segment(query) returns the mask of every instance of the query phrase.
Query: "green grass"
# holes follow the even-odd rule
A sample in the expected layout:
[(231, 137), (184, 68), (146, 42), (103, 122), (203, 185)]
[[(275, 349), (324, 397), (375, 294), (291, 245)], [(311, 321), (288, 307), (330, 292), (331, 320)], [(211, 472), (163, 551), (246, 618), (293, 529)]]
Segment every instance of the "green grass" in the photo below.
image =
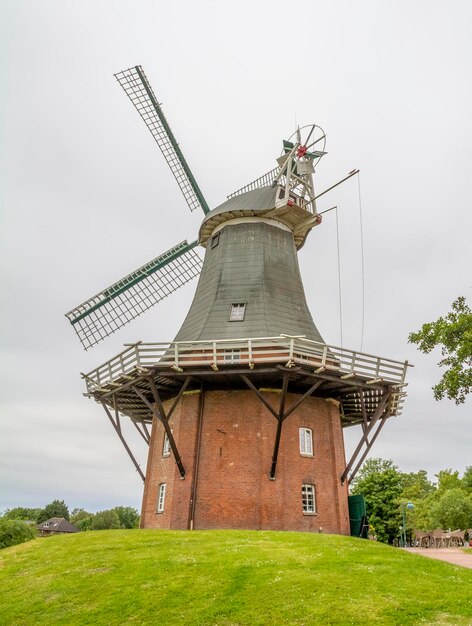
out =
[(411, 554), (373, 542), (338, 536), (285, 532), (229, 531), (185, 532), (128, 530), (91, 532), (39, 539), (0, 551), (0, 624), (14, 625), (101, 624), (205, 625), (324, 625), (424, 625), (459, 626), (472, 624), (472, 571)]

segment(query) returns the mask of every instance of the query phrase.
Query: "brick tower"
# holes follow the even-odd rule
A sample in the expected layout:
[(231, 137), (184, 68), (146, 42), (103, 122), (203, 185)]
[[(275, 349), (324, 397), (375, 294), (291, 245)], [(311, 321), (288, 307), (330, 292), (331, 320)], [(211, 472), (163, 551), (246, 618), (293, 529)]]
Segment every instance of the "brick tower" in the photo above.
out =
[[(189, 245), (185, 240), (67, 313), (85, 348), (91, 347), (201, 272), (194, 299), (174, 342), (129, 344), (124, 351), (84, 376), (88, 395), (100, 403), (145, 484), (141, 522), (144, 528), (189, 529), (239, 528), (349, 533), (348, 482), (356, 473), (388, 418), (401, 412), (406, 364), (326, 344), (315, 326), (306, 302), (296, 252), (303, 246), (310, 231), (320, 223), (313, 183), (314, 166), (324, 154), (325, 134), (316, 124), (300, 129), (284, 144), (276, 168), (232, 195), (223, 204), (210, 211), (140, 65), (115, 75), (141, 116), (164, 155), (191, 210), (201, 208), (205, 214), (197, 240)], [(145, 475), (126, 440), (120, 417), (127, 416), (150, 448)], [(342, 429), (358, 425), (361, 432), (358, 444), (346, 463)], [(195, 250), (198, 245), (205, 250), (204, 265)]]

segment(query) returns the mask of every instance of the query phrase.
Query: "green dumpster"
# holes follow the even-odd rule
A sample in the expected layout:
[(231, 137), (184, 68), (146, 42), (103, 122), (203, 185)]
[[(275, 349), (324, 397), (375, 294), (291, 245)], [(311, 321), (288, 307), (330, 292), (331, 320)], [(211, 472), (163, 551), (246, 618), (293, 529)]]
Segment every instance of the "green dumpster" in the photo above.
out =
[(348, 497), (348, 501), (350, 521), (350, 530), (351, 536), (361, 537), (367, 537), (368, 525), (366, 514), (366, 507), (364, 497), (361, 495), (352, 495)]

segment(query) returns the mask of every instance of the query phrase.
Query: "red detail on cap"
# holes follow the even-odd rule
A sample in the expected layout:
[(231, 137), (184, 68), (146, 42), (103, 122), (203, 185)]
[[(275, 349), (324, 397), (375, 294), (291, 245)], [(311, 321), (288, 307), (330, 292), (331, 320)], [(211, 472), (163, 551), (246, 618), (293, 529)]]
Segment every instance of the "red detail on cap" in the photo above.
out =
[(292, 200), (288, 200), (287, 203), (288, 206), (292, 207), (294, 204), (294, 202)]
[(307, 147), (305, 146), (300, 146), (297, 151), (297, 157), (299, 158), (303, 157), (306, 153), (307, 151)]

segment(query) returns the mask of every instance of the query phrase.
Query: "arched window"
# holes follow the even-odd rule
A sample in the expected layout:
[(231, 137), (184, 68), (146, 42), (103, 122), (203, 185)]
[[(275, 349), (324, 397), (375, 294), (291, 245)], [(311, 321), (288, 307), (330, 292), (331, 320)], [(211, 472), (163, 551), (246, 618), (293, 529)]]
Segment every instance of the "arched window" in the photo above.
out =
[(300, 454), (307, 456), (313, 456), (313, 441), (312, 430), (308, 428), (299, 428), (299, 436)]

